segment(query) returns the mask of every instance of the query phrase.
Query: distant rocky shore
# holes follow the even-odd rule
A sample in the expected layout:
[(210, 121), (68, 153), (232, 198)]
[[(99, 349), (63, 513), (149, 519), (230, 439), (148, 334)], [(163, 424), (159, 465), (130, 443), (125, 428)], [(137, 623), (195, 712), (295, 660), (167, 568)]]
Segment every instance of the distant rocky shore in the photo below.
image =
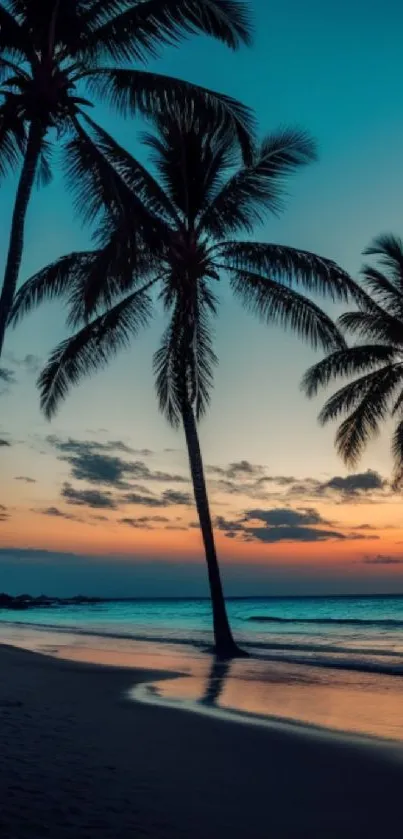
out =
[(59, 606), (66, 606), (99, 603), (103, 602), (102, 598), (82, 596), (79, 595), (71, 598), (65, 598), (51, 597), (44, 595), (36, 597), (26, 594), (16, 596), (12, 596), (5, 593), (0, 593), (0, 609), (19, 610), (24, 610), (32, 608)]

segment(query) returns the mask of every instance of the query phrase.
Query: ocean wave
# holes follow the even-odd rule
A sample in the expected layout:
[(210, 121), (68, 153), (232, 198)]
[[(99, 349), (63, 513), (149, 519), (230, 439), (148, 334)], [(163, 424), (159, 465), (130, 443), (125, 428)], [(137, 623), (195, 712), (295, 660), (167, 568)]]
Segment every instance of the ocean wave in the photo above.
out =
[[(403, 654), (397, 651), (373, 648), (348, 647), (336, 645), (300, 642), (293, 643), (246, 638), (239, 637), (240, 644), (248, 651), (252, 660), (265, 661), (278, 664), (303, 665), (310, 667), (354, 671), (397, 676), (403, 676)], [(99, 628), (83, 628), (75, 626), (45, 623), (1, 621), (0, 626), (24, 630), (37, 630), (62, 636), (69, 635), (107, 640), (141, 642), (152, 644), (174, 645), (190, 647), (201, 652), (210, 652), (212, 639), (210, 633), (195, 635), (191, 637), (178, 634), (162, 635), (147, 633), (110, 631)]]
[(385, 628), (403, 628), (403, 620), (395, 619), (377, 619), (355, 618), (318, 618), (296, 617), (291, 618), (285, 617), (255, 615), (257, 616), (249, 616), (243, 619), (249, 622), (272, 623), (288, 623), (326, 625), (335, 626), (339, 625), (350, 626), (361, 626)]

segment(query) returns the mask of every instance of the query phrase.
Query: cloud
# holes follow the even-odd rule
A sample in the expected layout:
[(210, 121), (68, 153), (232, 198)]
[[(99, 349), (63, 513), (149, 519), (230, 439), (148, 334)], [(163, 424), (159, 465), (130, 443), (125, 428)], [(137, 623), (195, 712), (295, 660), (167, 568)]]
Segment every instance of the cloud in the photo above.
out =
[(94, 489), (80, 490), (76, 489), (67, 482), (63, 486), (61, 494), (68, 504), (83, 506), (87, 506), (93, 508), (100, 508), (115, 509), (118, 507), (115, 499), (110, 492), (104, 492)]
[(162, 499), (148, 492), (144, 494), (137, 492), (130, 492), (121, 497), (121, 503), (125, 504), (142, 505), (150, 507), (164, 507), (165, 505)]
[(371, 470), (367, 470), (366, 472), (349, 475), (345, 477), (335, 476), (328, 481), (320, 485), (320, 490), (327, 491), (334, 491), (339, 493), (345, 497), (358, 495), (383, 490), (387, 485), (387, 481), (383, 479), (378, 472)]
[(74, 515), (62, 511), (56, 507), (52, 506), (47, 508), (34, 511), (43, 515), (71, 520), (77, 521), (81, 521), (83, 520)]
[[(126, 517), (119, 519), (119, 524), (125, 524), (138, 530), (153, 530), (160, 529), (152, 526), (154, 522), (169, 522), (169, 520), (163, 516), (143, 516), (137, 519)], [(173, 524), (163, 524), (163, 530), (188, 530), (183, 524)]]
[(164, 501), (167, 506), (174, 505), (181, 505), (188, 506), (193, 504), (193, 498), (190, 493), (182, 492), (174, 490), (167, 490), (163, 493), (162, 497)]
[(216, 474), (231, 481), (232, 480), (240, 478), (251, 478), (262, 475), (266, 468), (260, 465), (253, 464), (246, 460), (242, 460), (242, 461), (230, 463), (226, 468), (211, 465), (206, 467), (206, 471), (213, 474)]
[(346, 540), (347, 536), (339, 531), (335, 531), (302, 526), (284, 526), (265, 528), (248, 528), (245, 532), (244, 538), (248, 541), (255, 540), (266, 543), (276, 543), (282, 541), (292, 541), (313, 542), (335, 540)]
[(165, 531), (166, 530), (175, 531), (187, 531), (188, 529), (186, 526), (182, 525), (173, 524), (169, 524), (164, 526)]
[(5, 357), (9, 363), (18, 368), (22, 368), (28, 373), (32, 375), (36, 375), (40, 370), (42, 365), (42, 361), (40, 357), (36, 355), (32, 354), (27, 354), (21, 357), (17, 356), (13, 353), (7, 353)]
[(11, 370), (7, 368), (0, 368), (0, 381), (4, 382), (5, 385), (10, 386), (15, 384), (17, 380), (16, 379), (15, 373)]
[(14, 478), (14, 480), (27, 483), (30, 484), (36, 483), (38, 482), (34, 479), (26, 476), (18, 476)]
[(160, 482), (189, 483), (189, 478), (184, 476), (151, 469), (142, 461), (125, 460), (118, 456), (109, 453), (113, 451), (130, 452), (141, 452), (144, 456), (153, 454), (150, 449), (137, 450), (131, 449), (122, 441), (110, 441), (102, 444), (95, 441), (82, 441), (69, 438), (65, 440), (50, 434), (46, 439), (59, 453), (59, 459), (68, 463), (71, 470), (71, 476), (77, 480), (112, 486), (118, 489), (132, 489), (132, 480), (138, 480)]
[(66, 514), (60, 511), (58, 508), (54, 507), (48, 507), (48, 508), (37, 511), (42, 514), (51, 516), (60, 517), (66, 517), (64, 516), (70, 517), (70, 514)]
[(388, 565), (403, 564), (403, 557), (398, 557), (390, 555), (379, 554), (372, 556), (365, 556), (361, 561), (366, 564), (379, 565)]
[(255, 509), (248, 510), (245, 514), (245, 521), (254, 520), (260, 520), (266, 523), (266, 525), (275, 527), (284, 526), (300, 526), (304, 525), (309, 526), (321, 524), (329, 525), (331, 523), (326, 520), (313, 508), (306, 508), (298, 510), (294, 510), (290, 508), (277, 508), (269, 510)]
[[(216, 516), (214, 523), (214, 527), (221, 531), (232, 532), (245, 532), (246, 528), (240, 521), (231, 521), (226, 519), (222, 516)], [(191, 527), (199, 527), (199, 525), (196, 521), (191, 524)]]
[[(316, 509), (309, 507), (298, 509), (284, 508), (263, 509), (257, 508), (246, 511), (242, 518), (230, 521), (221, 516), (216, 517), (215, 522), (216, 528), (224, 532), (227, 538), (238, 539), (249, 542), (255, 541), (269, 544), (283, 541), (298, 542), (307, 542), (375, 539), (380, 538), (376, 535), (368, 536), (353, 532), (344, 532), (322, 517)], [(253, 524), (256, 522), (263, 522), (265, 526)]]
[(160, 497), (152, 494), (144, 495), (140, 493), (136, 493), (130, 492), (121, 497), (121, 503), (127, 503), (135, 505), (142, 505), (155, 508), (159, 507), (161, 508), (171, 506), (187, 506), (192, 505), (193, 501), (191, 494), (174, 490), (165, 490)]
[(9, 515), (6, 507), (5, 506), (0, 504), (0, 522), (2, 521), (6, 521), (9, 517)]
[(170, 521), (166, 516), (153, 515), (155, 516), (143, 516), (136, 518), (130, 517), (126, 517), (119, 519), (119, 523), (125, 524), (130, 526), (134, 528), (145, 529), (153, 529), (152, 526), (154, 524), (164, 524)]
[[(61, 452), (80, 455), (95, 451), (108, 453), (118, 451), (129, 454), (135, 454), (143, 456), (151, 456), (154, 452), (148, 448), (138, 449), (133, 448), (121, 440), (95, 441), (84, 441), (71, 438), (64, 439), (54, 435), (48, 435), (47, 441)], [(107, 433), (107, 429), (99, 429), (92, 431), (88, 430), (88, 433)]]
[(247, 461), (241, 461), (226, 468), (211, 466), (207, 467), (210, 477), (209, 485), (213, 490), (231, 495), (244, 496), (258, 500), (287, 502), (287, 499), (313, 501), (318, 498), (326, 498), (336, 503), (347, 503), (351, 501), (369, 502), (374, 498), (378, 501), (392, 492), (389, 483), (377, 472), (373, 470), (344, 477), (337, 475), (324, 481), (313, 477), (297, 478), (293, 476), (264, 474), (264, 467), (251, 464)]
[(11, 444), (8, 440), (1, 438), (0, 439), (0, 447), (10, 447), (11, 445)]
[(129, 517), (125, 517), (120, 519), (119, 518), (119, 523), (127, 525), (133, 528), (142, 529), (147, 529), (151, 530), (152, 529), (151, 525), (148, 524), (144, 522), (145, 523), (140, 523), (140, 521), (134, 518)]
[[(360, 524), (362, 525), (358, 525), (353, 529), (358, 530), (373, 531), (379, 529), (369, 524)], [(382, 529), (385, 529), (385, 526), (383, 525)]]

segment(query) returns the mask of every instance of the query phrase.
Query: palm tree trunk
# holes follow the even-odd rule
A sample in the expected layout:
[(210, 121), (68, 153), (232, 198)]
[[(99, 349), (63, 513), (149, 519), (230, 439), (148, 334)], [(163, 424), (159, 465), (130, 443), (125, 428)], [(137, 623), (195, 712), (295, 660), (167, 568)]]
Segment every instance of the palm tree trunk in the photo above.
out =
[(21, 263), (23, 248), (25, 223), (28, 205), (31, 195), (40, 154), (43, 135), (43, 129), (41, 123), (34, 122), (30, 125), (25, 156), (17, 191), (12, 220), (10, 239), (2, 291), (0, 298), (0, 357), (1, 357), (7, 323), (14, 297)]
[(202, 458), (194, 414), (191, 405), (185, 404), (182, 413), (182, 419), (185, 433), (192, 479), (195, 499), (205, 550), (212, 606), (215, 644), (215, 652), (219, 657), (228, 658), (242, 654), (233, 638), (227, 614), (216, 551), (205, 480)]

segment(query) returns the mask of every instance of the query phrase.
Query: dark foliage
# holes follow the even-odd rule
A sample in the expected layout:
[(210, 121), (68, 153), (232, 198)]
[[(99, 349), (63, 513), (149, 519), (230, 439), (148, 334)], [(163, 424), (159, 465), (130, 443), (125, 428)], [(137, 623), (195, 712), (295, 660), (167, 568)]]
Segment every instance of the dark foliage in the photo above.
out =
[(379, 268), (368, 264), (363, 266), (355, 297), (359, 305), (357, 310), (343, 314), (340, 318), (340, 325), (343, 330), (362, 341), (355, 346), (336, 351), (307, 371), (302, 385), (310, 397), (335, 380), (355, 376), (354, 380), (337, 391), (327, 402), (321, 412), (319, 420), (323, 423), (347, 415), (338, 430), (336, 437), (337, 450), (349, 466), (355, 465), (367, 443), (380, 432), (380, 423), (391, 417), (397, 418), (397, 425), (392, 441), (392, 453), (394, 458), (396, 482), (401, 481), (403, 470), (403, 241), (389, 234), (376, 238), (364, 254), (377, 256)]

